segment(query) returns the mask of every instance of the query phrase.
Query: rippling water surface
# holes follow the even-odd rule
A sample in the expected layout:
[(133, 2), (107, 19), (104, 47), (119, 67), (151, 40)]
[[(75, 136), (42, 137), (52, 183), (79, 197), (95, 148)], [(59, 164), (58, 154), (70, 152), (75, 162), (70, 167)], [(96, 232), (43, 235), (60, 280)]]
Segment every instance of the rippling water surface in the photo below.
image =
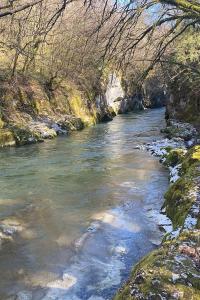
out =
[(7, 149), (0, 151), (0, 215), (1, 221), (16, 225), (19, 230), (14, 237), (14, 241), (4, 243), (0, 251), (0, 299), (13, 299), (26, 300), (96, 300), (111, 299), (120, 285), (127, 277), (133, 264), (157, 245), (161, 239), (161, 234), (155, 216), (163, 201), (163, 195), (168, 183), (168, 174), (162, 165), (146, 151), (135, 149), (136, 145), (152, 141), (159, 138), (159, 129), (164, 126), (164, 109), (146, 111), (138, 114), (121, 115), (115, 118), (113, 122), (98, 125), (73, 134), (69, 137), (62, 137), (40, 144), (18, 148)]

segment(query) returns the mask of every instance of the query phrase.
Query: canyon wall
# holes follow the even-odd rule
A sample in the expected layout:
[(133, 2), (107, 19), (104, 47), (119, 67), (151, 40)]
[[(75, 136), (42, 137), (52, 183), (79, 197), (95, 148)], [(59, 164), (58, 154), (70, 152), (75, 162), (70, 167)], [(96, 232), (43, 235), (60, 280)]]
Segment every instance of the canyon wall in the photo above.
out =
[(174, 80), (173, 85), (172, 83), (169, 87), (169, 96), (167, 104), (167, 108), (166, 115), (167, 119), (176, 119), (181, 121), (188, 122), (194, 124), (197, 129), (200, 129), (200, 97), (198, 91), (198, 87), (196, 90), (189, 82), (184, 81), (184, 85), (180, 80)]
[(81, 129), (85, 126), (91, 125), (101, 121), (107, 121), (112, 119), (112, 114), (106, 104), (103, 96), (99, 96), (99, 104), (91, 100), (75, 85), (66, 81), (62, 81), (55, 90), (50, 90), (43, 84), (37, 80), (31, 79), (18, 78), (15, 82), (10, 83), (7, 81), (1, 82), (0, 87), (0, 145), (5, 146), (20, 145), (38, 142), (48, 138), (53, 138), (60, 134), (67, 134), (71, 131)]
[(0, 85), (0, 147), (8, 146), (21, 145), (44, 141), (46, 139), (50, 139), (62, 134), (67, 134), (74, 130), (79, 130), (83, 128), (97, 123), (110, 121), (117, 114), (126, 113), (132, 111), (145, 109), (145, 107), (156, 107), (151, 100), (151, 97), (141, 92), (131, 95), (127, 94), (120, 76), (114, 73), (108, 76), (106, 82), (101, 82), (96, 90), (89, 93), (80, 88), (80, 86), (66, 80), (62, 80), (53, 88), (38, 80), (33, 78), (29, 79), (18, 76), (14, 81), (1, 80)]

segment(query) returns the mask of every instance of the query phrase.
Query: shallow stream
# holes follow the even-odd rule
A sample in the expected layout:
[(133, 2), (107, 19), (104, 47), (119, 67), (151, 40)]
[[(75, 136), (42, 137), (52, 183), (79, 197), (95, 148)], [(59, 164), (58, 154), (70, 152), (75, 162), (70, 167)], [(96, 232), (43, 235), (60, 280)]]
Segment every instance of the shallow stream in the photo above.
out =
[(60, 137), (44, 143), (16, 148), (0, 150), (0, 221), (16, 229), (13, 241), (4, 242), (0, 251), (0, 299), (39, 300), (102, 300), (111, 299), (123, 281), (127, 278), (132, 266), (142, 257), (156, 247), (161, 240), (162, 236), (158, 226), (159, 211), (163, 202), (163, 196), (168, 184), (168, 172), (159, 162), (157, 158), (152, 156), (147, 151), (137, 149), (137, 145), (147, 143), (159, 138), (160, 134), (160, 128), (164, 127), (164, 109), (157, 109), (137, 113), (117, 116), (111, 123), (100, 124), (75, 133), (68, 137)]

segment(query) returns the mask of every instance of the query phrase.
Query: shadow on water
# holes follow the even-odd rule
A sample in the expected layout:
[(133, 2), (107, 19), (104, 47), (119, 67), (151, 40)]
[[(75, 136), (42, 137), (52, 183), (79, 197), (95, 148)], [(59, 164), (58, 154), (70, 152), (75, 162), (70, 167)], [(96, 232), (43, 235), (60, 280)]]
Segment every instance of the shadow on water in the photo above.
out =
[(14, 236), (12, 241), (5, 242), (0, 251), (0, 269), (1, 273), (0, 290), (0, 299), (4, 300), (13, 295), (14, 300), (16, 294), (20, 295), (19, 299), (48, 300), (89, 300), (111, 299), (116, 290), (127, 277), (132, 265), (148, 252), (155, 248), (161, 239), (162, 235), (158, 228), (156, 220), (148, 213), (154, 210), (158, 212), (162, 204), (162, 196), (168, 184), (167, 171), (159, 164), (158, 160), (145, 151), (135, 149), (136, 145), (152, 141), (160, 136), (159, 130), (164, 124), (164, 110), (154, 110), (136, 114), (131, 114), (116, 117), (112, 123), (102, 124), (74, 133), (68, 137), (62, 137), (40, 144), (19, 148), (6, 149), (0, 152), (0, 187), (1, 191), (0, 208), (0, 214), (1, 222), (6, 222), (9, 226), (13, 224), (19, 229)]

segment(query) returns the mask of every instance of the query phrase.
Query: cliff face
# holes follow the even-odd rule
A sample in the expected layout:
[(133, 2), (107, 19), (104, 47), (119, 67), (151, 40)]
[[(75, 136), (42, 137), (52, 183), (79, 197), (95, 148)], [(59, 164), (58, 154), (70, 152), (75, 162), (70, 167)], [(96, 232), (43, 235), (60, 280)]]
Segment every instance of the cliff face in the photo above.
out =
[(169, 88), (169, 96), (167, 104), (167, 110), (166, 115), (168, 119), (177, 119), (181, 121), (185, 121), (193, 124), (198, 128), (200, 129), (200, 98), (198, 90), (191, 87), (189, 82), (184, 82), (184, 84), (180, 82), (178, 81), (180, 80), (175, 80), (173, 83)]
[(62, 81), (55, 90), (50, 90), (42, 84), (36, 80), (29, 80), (20, 78), (14, 82), (10, 83), (2, 81), (0, 87), (0, 146), (20, 145), (42, 141), (47, 138), (52, 138), (60, 134), (66, 134), (73, 130), (78, 130), (101, 121), (107, 121), (112, 119), (112, 109), (109, 108), (103, 95), (98, 96), (96, 102), (88, 99), (80, 89), (72, 83)]
[(8, 146), (29, 144), (42, 141), (45, 139), (53, 138), (58, 135), (63, 134), (67, 134), (71, 131), (81, 129), (85, 126), (89, 126), (99, 122), (103, 122), (110, 121), (117, 114), (138, 110), (142, 110), (146, 107), (155, 107), (152, 96), (147, 97), (144, 93), (135, 93), (131, 96), (128, 95), (126, 90), (122, 84), (121, 77), (115, 73), (109, 75), (106, 83), (100, 82), (97, 90), (89, 93), (80, 89), (80, 87), (71, 82), (64, 80), (56, 85), (54, 89), (35, 79), (30, 79), (19, 77), (12, 82), (0, 80), (0, 147)]
[(79, 130), (83, 128), (97, 123), (110, 121), (117, 113), (124, 113), (133, 109), (129, 102), (125, 97), (125, 93), (122, 87), (120, 78), (115, 74), (110, 75), (106, 84), (100, 83), (97, 91), (92, 91), (91, 95), (84, 91), (80, 90), (80, 87), (71, 82), (65, 81), (58, 83), (56, 87), (52, 88), (35, 79), (30, 79), (19, 77), (12, 82), (4, 81), (0, 81), (0, 147), (29, 144), (42, 141), (45, 139), (50, 139), (62, 134), (67, 134), (71, 131), (75, 130)]
[(125, 92), (125, 96), (126, 106), (130, 110), (132, 111), (137, 110), (142, 110), (145, 108), (157, 108), (162, 107), (166, 105), (167, 96), (164, 85), (159, 76), (153, 75), (149, 77), (145, 80), (139, 84), (138, 79), (137, 77), (132, 78), (132, 76), (124, 75), (123, 82), (123, 87)]
[(146, 80), (143, 86), (143, 91), (146, 104), (147, 107), (153, 108), (157, 108), (161, 107), (166, 106), (167, 98), (167, 94), (164, 86), (162, 81), (160, 80), (158, 76), (152, 76)]
[(106, 101), (109, 107), (112, 107), (115, 113), (117, 114), (121, 114), (137, 110), (143, 110), (145, 107), (144, 102), (144, 98), (139, 96), (138, 97), (134, 95), (130, 97), (127, 93), (126, 89), (122, 86), (122, 80), (119, 75), (118, 77), (116, 74), (111, 74), (108, 79), (108, 83), (106, 89), (105, 98), (106, 96)]

